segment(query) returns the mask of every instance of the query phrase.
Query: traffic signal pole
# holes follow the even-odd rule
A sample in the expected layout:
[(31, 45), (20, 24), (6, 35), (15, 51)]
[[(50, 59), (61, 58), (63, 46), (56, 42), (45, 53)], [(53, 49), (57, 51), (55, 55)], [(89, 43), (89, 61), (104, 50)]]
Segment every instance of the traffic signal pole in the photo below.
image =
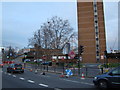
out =
[(107, 50), (105, 50), (104, 53), (105, 58), (106, 68), (108, 68), (108, 63), (107, 54)]
[(82, 62), (80, 62), (82, 58), (83, 49), (84, 49), (82, 45), (81, 44), (78, 48), (78, 56), (79, 54), (78, 63), (78, 74), (80, 77), (80, 63)]

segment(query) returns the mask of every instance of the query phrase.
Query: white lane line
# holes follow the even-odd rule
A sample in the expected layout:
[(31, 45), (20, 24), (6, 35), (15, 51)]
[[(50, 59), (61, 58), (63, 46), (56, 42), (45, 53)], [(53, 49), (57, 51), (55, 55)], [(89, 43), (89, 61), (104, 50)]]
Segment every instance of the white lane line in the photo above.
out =
[(20, 77), (19, 79), (21, 80), (25, 80), (25, 78)]
[(81, 82), (71, 80), (63, 79), (63, 80), (72, 82), (76, 83), (80, 83)]
[(63, 89), (55, 88), (53, 89), (56, 90), (61, 90)]
[(7, 75), (12, 75), (10, 73)]
[(4, 74), (7, 74), (5, 71)]
[(34, 81), (30, 80), (28, 80), (28, 82), (32, 83), (36, 83)]
[(16, 77), (16, 75), (13, 75), (13, 77)]
[(90, 85), (94, 85), (94, 84), (83, 82), (76, 81), (64, 79), (60, 79), (63, 80), (71, 82), (84, 84)]
[(43, 84), (39, 84), (39, 85), (44, 87), (48, 87), (48, 85)]
[(92, 85), (93, 87), (94, 84), (82, 82), (79, 83), (83, 84)]
[(46, 77), (51, 77), (49, 76), (43, 75), (39, 75), (39, 76)]

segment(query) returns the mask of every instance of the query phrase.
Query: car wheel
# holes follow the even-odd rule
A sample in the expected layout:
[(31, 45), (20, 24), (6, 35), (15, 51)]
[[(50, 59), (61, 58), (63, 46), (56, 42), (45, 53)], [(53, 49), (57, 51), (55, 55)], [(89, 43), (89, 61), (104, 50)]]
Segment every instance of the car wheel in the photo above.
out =
[(21, 71), (21, 73), (24, 73), (24, 71)]
[(7, 73), (9, 73), (9, 70), (7, 70)]
[(107, 81), (103, 80), (100, 80), (99, 83), (98, 87), (101, 88), (108, 88), (108, 84)]

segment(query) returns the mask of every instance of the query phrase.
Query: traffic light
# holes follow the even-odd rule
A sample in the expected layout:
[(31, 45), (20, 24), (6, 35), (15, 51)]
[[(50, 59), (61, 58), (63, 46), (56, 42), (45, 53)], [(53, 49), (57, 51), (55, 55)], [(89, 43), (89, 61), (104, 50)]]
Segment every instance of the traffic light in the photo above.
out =
[(79, 52), (80, 52), (80, 56), (84, 51), (84, 46), (80, 45)]
[(68, 54), (66, 54), (66, 59), (68, 59)]
[(104, 51), (104, 55), (107, 59), (108, 54), (107, 56), (107, 50)]
[(2, 50), (2, 53), (4, 53), (4, 47)]

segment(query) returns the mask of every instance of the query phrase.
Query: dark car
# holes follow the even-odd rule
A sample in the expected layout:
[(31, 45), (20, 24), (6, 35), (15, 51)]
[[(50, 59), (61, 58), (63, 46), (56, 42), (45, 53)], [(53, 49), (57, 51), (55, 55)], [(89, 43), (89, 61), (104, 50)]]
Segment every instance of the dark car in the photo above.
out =
[(99, 75), (95, 77), (94, 78), (93, 82), (96, 87), (101, 88), (112, 88), (110, 87), (114, 88), (118, 88), (119, 87), (120, 89), (120, 67), (118, 67), (114, 69), (109, 71), (110, 72), (105, 73), (101, 75)]
[(50, 61), (46, 62), (42, 62), (41, 65), (47, 65), (52, 66), (52, 62)]
[(13, 73), (16, 72), (24, 73), (24, 69), (22, 65), (23, 64), (9, 64), (11, 65), (7, 67), (7, 72)]

